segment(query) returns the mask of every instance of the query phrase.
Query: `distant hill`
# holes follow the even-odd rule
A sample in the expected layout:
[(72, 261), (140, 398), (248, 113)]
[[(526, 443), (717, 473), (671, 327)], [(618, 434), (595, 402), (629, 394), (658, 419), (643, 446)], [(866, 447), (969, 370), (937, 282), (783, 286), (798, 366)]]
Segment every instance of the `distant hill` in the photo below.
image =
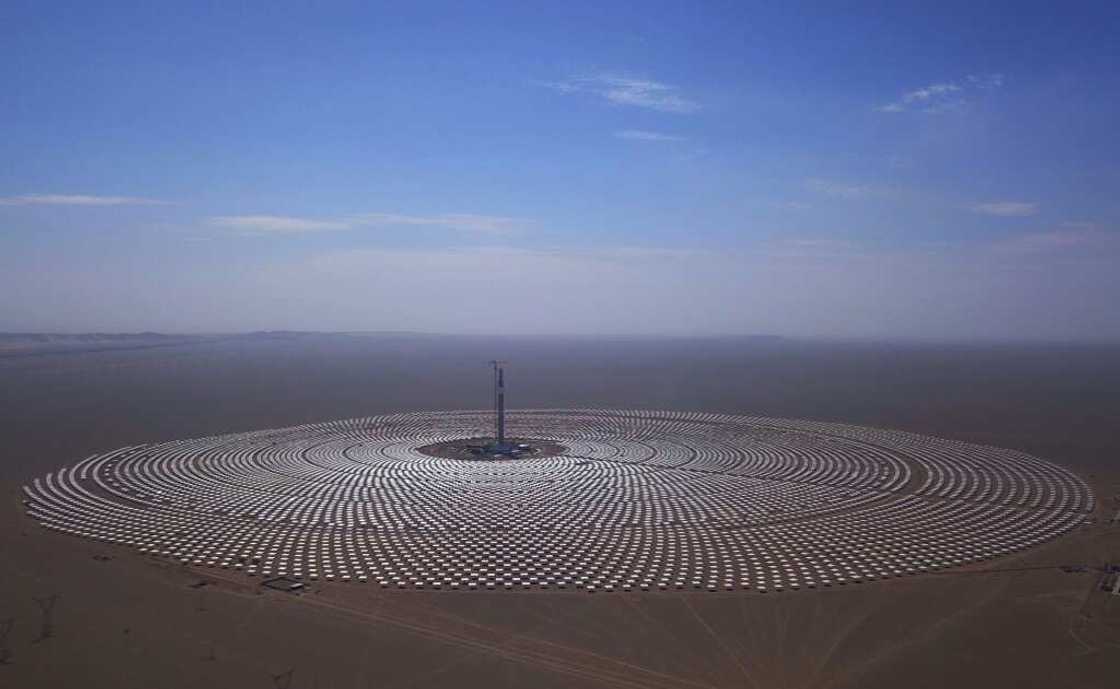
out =
[(188, 343), (209, 339), (213, 336), (183, 335), (173, 335), (150, 332), (141, 333), (93, 333), (71, 334), (39, 333), (0, 333), (0, 356), (56, 352), (93, 351), (123, 348), (136, 348)]
[[(531, 340), (535, 338), (586, 340), (683, 340), (692, 338), (680, 335), (664, 336), (640, 335), (590, 335), (464, 334), (447, 334), (410, 331), (349, 331), (343, 332), (276, 330), (239, 333), (195, 335), (151, 332), (129, 333), (0, 333), (0, 357), (26, 356), (43, 354), (89, 352), (185, 345), (220, 341), (243, 340), (256, 341), (299, 340), (319, 338), (431, 339), (451, 339), (472, 340), (509, 337)], [(783, 342), (782, 335), (750, 335), (696, 336), (700, 339), (738, 343), (765, 344)]]

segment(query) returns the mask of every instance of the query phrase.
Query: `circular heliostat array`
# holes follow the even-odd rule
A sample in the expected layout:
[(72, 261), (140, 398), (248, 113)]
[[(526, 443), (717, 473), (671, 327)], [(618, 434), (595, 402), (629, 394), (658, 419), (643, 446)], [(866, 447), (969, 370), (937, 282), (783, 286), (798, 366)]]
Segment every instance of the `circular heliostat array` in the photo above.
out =
[(431, 456), (418, 448), (487, 434), (493, 417), (480, 411), (401, 414), (123, 448), (47, 475), (26, 488), (28, 511), (47, 528), (121, 545), (191, 565), (232, 569), (263, 577), (362, 582), (393, 588), (512, 589), (562, 588), (595, 591), (684, 589), (778, 591), (847, 584), (925, 572), (997, 557), (1052, 539), (1078, 526), (1093, 508), (1093, 496), (1083, 481), (1069, 471), (1020, 452), (861, 427), (793, 420), (688, 413), (581, 409), (520, 411), (508, 414), (509, 434), (552, 442), (563, 449), (554, 456), (493, 460)]

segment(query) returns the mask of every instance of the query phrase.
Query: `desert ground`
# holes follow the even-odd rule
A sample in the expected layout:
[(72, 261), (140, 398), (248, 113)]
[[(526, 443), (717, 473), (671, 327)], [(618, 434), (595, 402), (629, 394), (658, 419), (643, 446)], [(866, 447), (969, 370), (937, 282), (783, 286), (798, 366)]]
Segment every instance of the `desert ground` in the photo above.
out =
[[(1120, 679), (1120, 598), (1100, 590), (1101, 568), (1120, 562), (1120, 432), (1120, 346), (1061, 345), (856, 343), (750, 338), (694, 340), (435, 337), (401, 334), (322, 335), (275, 333), (235, 337), (12, 344), (0, 350), (0, 511), (0, 687), (593, 687), (1114, 687)], [(508, 404), (512, 407), (609, 407), (709, 411), (824, 420), (904, 430), (1023, 450), (1071, 468), (1087, 480), (1098, 498), (1094, 522), (1035, 550), (973, 567), (893, 580), (780, 594), (683, 592), (622, 593), (397, 591), (350, 584), (316, 584), (302, 596), (264, 589), (257, 580), (227, 571), (184, 567), (110, 546), (48, 532), (23, 514), (19, 488), (31, 478), (100, 451), (127, 445), (400, 411), (481, 408), (489, 403), (487, 359), (508, 358)]]

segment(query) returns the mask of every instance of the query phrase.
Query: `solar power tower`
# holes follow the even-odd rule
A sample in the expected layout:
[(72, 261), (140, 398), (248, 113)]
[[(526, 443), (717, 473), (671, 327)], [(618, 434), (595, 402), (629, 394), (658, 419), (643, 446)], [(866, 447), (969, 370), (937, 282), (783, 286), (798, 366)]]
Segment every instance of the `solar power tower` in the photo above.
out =
[(509, 362), (499, 360), (494, 360), (489, 363), (492, 365), (494, 374), (494, 399), (495, 421), (496, 425), (495, 434), (497, 448), (504, 449), (506, 443), (505, 438), (505, 422), (504, 415), (505, 411), (504, 394), (504, 364)]

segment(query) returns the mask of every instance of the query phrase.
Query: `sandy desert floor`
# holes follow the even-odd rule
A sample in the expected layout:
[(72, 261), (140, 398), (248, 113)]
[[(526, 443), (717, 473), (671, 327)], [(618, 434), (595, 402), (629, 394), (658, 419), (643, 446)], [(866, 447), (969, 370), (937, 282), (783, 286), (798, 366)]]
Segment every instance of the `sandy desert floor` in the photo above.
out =
[[(1069, 466), (1087, 479), (1099, 499), (1095, 522), (1038, 549), (971, 568), (823, 590), (779, 593), (399, 592), (358, 585), (321, 584), (301, 596), (264, 589), (257, 580), (220, 570), (183, 567), (118, 548), (47, 532), (23, 514), (18, 487), (29, 478), (92, 453), (126, 444), (420, 407), (425, 392), (404, 362), (455, 371), (453, 345), (289, 343), (224, 347), (62, 354), (0, 363), (0, 379), (11, 394), (2, 404), (4, 481), (0, 489), (0, 687), (591, 687), (1114, 687), (1120, 677), (1120, 598), (1099, 590), (1100, 567), (1120, 561), (1120, 524), (1112, 523), (1120, 491), (1115, 432), (1097, 428), (1119, 408), (1112, 391), (1120, 356), (1095, 352), (1079, 363), (1059, 354), (956, 352), (947, 363), (945, 352), (779, 352), (752, 344), (742, 351), (721, 343), (699, 353), (646, 351), (611, 363), (612, 352), (585, 353), (584, 363), (613, 372), (614, 387), (596, 390), (593, 378), (581, 381), (573, 355), (548, 371), (564, 382), (524, 404), (616, 404), (627, 399), (652, 406), (781, 414), (917, 430), (1021, 449)], [(466, 407), (475, 393), (471, 377), (447, 375), (429, 385), (430, 408)], [(779, 383), (808, 367), (816, 372), (800, 400)], [(341, 381), (359, 362), (386, 373), (345, 386)], [(854, 366), (881, 371), (874, 388), (852, 385)], [(975, 370), (987, 371), (983, 395), (960, 384)], [(728, 382), (727, 368), (754, 370), (749, 382)], [(485, 404), (486, 370), (480, 366), (478, 398)], [(937, 373), (964, 368), (959, 380)], [(1085, 565), (1086, 571), (1065, 572), (1061, 565)], [(661, 376), (643, 375), (658, 360)], [(693, 383), (677, 397), (675, 381)], [(848, 389), (847, 407), (833, 400)], [(317, 377), (323, 382), (314, 389), (302, 382)]]

